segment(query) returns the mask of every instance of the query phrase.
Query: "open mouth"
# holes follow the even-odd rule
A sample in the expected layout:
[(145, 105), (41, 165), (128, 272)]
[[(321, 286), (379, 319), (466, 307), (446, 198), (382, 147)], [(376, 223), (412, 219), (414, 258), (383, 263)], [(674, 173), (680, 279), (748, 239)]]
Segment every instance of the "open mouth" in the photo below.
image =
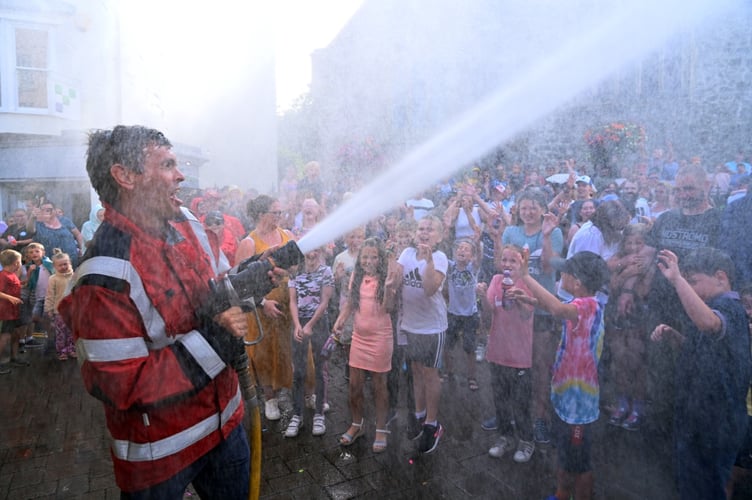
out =
[(176, 206), (180, 206), (183, 204), (183, 200), (178, 197), (179, 190), (175, 190), (170, 196), (170, 200), (172, 204)]

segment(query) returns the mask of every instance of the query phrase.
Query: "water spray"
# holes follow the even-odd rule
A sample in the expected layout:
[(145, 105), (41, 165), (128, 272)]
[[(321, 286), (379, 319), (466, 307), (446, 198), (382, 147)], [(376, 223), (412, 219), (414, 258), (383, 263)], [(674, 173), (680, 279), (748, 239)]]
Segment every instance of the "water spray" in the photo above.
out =
[(591, 27), (578, 32), (576, 37), (548, 52), (548, 56), (515, 73), (509, 82), (477, 105), (457, 118), (451, 126), (421, 145), (358, 192), (304, 236), (297, 244), (304, 253), (333, 240), (350, 230), (371, 220), (376, 216), (400, 206), (408, 199), (478, 158), (568, 102), (583, 91), (601, 82), (624, 65), (641, 59), (660, 46), (681, 30), (689, 29), (712, 16), (723, 12), (742, 0), (665, 0), (660, 2), (642, 1), (616, 2), (613, 9), (591, 23)]

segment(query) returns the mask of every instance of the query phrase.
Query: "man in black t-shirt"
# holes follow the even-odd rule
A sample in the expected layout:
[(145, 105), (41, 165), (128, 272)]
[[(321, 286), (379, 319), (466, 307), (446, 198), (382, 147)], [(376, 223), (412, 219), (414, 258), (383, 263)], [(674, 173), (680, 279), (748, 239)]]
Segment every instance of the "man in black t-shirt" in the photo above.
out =
[[(705, 170), (700, 165), (688, 165), (677, 172), (675, 183), (675, 202), (678, 207), (660, 215), (649, 232), (646, 243), (660, 250), (668, 249), (679, 257), (679, 263), (692, 249), (704, 247), (718, 247), (718, 240), (721, 212), (710, 205), (708, 198), (709, 184)], [(657, 425), (670, 423), (655, 414), (661, 414), (669, 420), (673, 412), (671, 405), (673, 401), (673, 353), (662, 344), (653, 344), (648, 346), (649, 389), (653, 402), (653, 414), (657, 416), (654, 421)], [(667, 324), (681, 332), (686, 330), (691, 323), (674, 289), (661, 273), (657, 272), (654, 276), (650, 292), (646, 299), (648, 307), (648, 332), (659, 324)], [(658, 265), (654, 262), (648, 265)]]
[(0, 238), (0, 250), (7, 249), (11, 249), (19, 251), (23, 250), (25, 246), (33, 241), (34, 233), (27, 230), (27, 211), (18, 207), (13, 213), (12, 224), (10, 224)]

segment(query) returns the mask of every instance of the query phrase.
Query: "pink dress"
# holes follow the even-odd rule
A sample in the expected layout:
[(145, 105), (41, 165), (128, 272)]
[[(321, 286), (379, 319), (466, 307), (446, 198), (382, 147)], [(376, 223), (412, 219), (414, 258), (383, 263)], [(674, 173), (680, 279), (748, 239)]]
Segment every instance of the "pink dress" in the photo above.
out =
[(349, 365), (353, 367), (374, 372), (387, 372), (391, 370), (391, 360), (393, 348), (393, 337), (391, 317), (377, 300), (376, 296), (378, 284), (377, 278), (369, 276), (364, 276), (360, 289), (360, 308), (355, 312), (354, 327), (350, 352)]

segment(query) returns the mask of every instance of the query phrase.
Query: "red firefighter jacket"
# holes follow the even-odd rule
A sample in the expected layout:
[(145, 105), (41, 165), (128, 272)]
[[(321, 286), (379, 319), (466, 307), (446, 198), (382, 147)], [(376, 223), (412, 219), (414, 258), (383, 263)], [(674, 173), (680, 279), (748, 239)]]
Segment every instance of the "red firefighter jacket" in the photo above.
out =
[(70, 292), (61, 302), (59, 310), (72, 330), (79, 355), (82, 377), (88, 392), (103, 402), (108, 429), (113, 440), (111, 450), (117, 484), (125, 492), (135, 492), (165, 481), (213, 448), (242, 421), (243, 406), (236, 375), (197, 330), (199, 322), (195, 313), (209, 298), (208, 280), (217, 274), (216, 253), (198, 221), (186, 209), (183, 219), (172, 223), (167, 237), (161, 240), (146, 234), (110, 206), (106, 206), (105, 219), (84, 259), (77, 269)]

